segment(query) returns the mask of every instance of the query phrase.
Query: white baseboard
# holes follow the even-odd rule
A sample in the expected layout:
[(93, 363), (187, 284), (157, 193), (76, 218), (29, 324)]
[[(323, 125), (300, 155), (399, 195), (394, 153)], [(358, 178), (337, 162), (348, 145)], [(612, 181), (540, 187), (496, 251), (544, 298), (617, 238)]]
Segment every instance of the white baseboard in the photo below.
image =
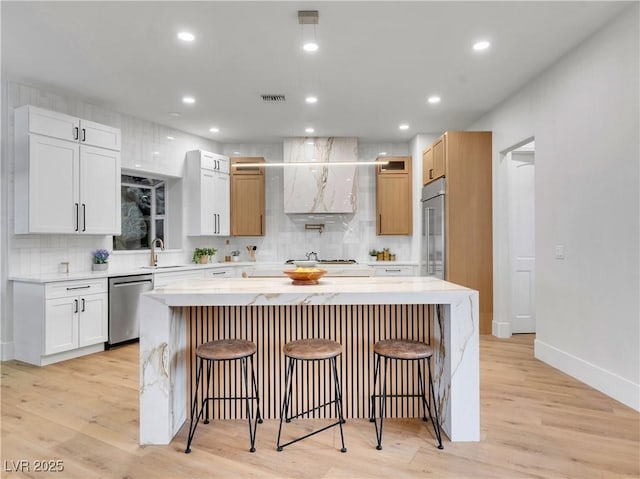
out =
[(511, 322), (501, 322), (494, 320), (492, 322), (492, 335), (499, 338), (510, 338), (512, 334), (511, 331)]
[(3, 342), (5, 343), (0, 343), (0, 361), (6, 361), (15, 359), (14, 352), (14, 343), (12, 342)]
[(640, 384), (634, 384), (633, 382), (573, 355), (558, 349), (536, 338), (534, 348), (536, 358), (596, 389), (618, 401), (640, 412)]

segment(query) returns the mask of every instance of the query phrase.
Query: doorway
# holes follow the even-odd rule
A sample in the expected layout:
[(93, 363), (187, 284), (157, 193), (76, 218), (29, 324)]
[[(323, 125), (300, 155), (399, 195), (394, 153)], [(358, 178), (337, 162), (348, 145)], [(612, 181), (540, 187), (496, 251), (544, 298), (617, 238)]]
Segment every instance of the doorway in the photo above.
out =
[(500, 237), (498, 244), (501, 254), (501, 268), (506, 276), (502, 282), (503, 292), (503, 317), (494, 324), (494, 335), (507, 338), (516, 333), (536, 333), (535, 310), (535, 140), (530, 138), (506, 150), (501, 153), (500, 176), (501, 180), (499, 188), (502, 205), (499, 213), (503, 225), (499, 230)]

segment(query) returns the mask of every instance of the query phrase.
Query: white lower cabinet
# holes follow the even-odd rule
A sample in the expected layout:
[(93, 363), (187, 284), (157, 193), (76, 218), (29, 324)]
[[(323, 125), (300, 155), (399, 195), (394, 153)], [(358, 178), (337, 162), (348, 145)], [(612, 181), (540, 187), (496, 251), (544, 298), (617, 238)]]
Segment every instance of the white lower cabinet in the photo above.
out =
[(45, 365), (103, 350), (108, 337), (108, 290), (106, 277), (93, 280), (60, 282), (41, 284), (14, 282), (14, 309), (15, 355), (16, 359), (36, 365)]

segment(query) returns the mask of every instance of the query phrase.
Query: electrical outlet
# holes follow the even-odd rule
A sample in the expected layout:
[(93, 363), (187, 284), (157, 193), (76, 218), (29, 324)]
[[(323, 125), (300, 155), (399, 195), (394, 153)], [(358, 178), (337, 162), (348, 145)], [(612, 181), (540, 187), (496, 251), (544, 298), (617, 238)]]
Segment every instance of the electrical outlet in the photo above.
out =
[(555, 248), (555, 259), (565, 259), (565, 246), (563, 245), (556, 245)]

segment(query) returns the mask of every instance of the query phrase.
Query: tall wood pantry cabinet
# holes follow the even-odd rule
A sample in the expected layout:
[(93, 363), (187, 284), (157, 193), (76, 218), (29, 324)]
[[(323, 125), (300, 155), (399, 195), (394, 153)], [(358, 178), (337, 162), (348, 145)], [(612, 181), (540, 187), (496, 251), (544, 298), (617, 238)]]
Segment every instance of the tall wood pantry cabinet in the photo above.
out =
[(423, 151), (423, 184), (427, 184), (439, 178), (445, 178), (445, 279), (479, 291), (480, 301), (480, 334), (490, 334), (492, 329), (493, 309), (492, 176), (492, 132), (451, 131), (446, 133)]
[(264, 157), (231, 157), (231, 236), (265, 236), (265, 181), (264, 168), (259, 166), (240, 166), (246, 164), (265, 163)]
[(387, 161), (387, 164), (380, 164), (376, 166), (376, 222), (378, 235), (412, 235), (412, 190), (411, 157), (379, 157), (377, 161)]
[(120, 204), (121, 162), (120, 152), (121, 134), (119, 129), (28, 105), (15, 108), (15, 234), (39, 233), (119, 235), (121, 231), (121, 208)]

